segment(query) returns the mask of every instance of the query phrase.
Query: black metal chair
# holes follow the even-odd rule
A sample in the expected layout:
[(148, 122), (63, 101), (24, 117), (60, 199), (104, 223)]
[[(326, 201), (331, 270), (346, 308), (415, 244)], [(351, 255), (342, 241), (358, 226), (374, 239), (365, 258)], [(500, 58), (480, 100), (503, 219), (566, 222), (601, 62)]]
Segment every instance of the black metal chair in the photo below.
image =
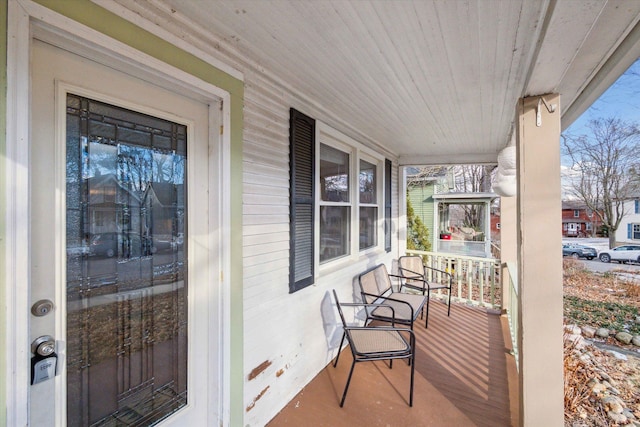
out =
[[(427, 323), (428, 321), (429, 305), (430, 295), (432, 290), (445, 289), (448, 291), (448, 308), (447, 315), (450, 316), (451, 306), (452, 282), (452, 276), (449, 272), (424, 265), (422, 257), (417, 255), (411, 255), (409, 256), (403, 256), (398, 259), (398, 268), (399, 274), (403, 279), (403, 286), (409, 288), (419, 291), (424, 295), (426, 291), (427, 297), (426, 309), (427, 315)], [(428, 280), (428, 273), (430, 271), (432, 276), (437, 275), (441, 276), (441, 281)]]
[[(370, 304), (358, 303), (340, 303), (335, 290), (332, 290), (343, 326), (344, 334), (339, 348), (340, 352), (346, 336), (353, 356), (353, 360), (340, 404), (343, 407), (354, 369), (356, 363), (361, 362), (383, 360), (389, 360), (389, 367), (392, 368), (393, 359), (406, 359), (410, 366), (411, 372), (409, 406), (413, 404), (413, 394), (415, 358), (415, 335), (411, 329), (395, 327), (393, 322), (391, 327), (385, 326), (354, 326), (347, 323), (342, 310), (342, 306), (366, 306)], [(338, 366), (339, 352), (334, 363), (334, 367)], [(392, 313), (394, 308), (388, 307)]]
[[(358, 276), (358, 281), (360, 288), (363, 302), (371, 305), (366, 308), (367, 320), (377, 320), (390, 322), (392, 317), (392, 313), (386, 306), (393, 307), (394, 322), (409, 325), (413, 330), (413, 323), (419, 314), (424, 314), (424, 308), (427, 302), (426, 296), (413, 293), (403, 292), (402, 276), (389, 274), (384, 264), (379, 264), (374, 267), (369, 269)], [(392, 278), (396, 278), (400, 280), (400, 287), (396, 292), (392, 285)], [(428, 318), (425, 321), (425, 327), (427, 326)]]

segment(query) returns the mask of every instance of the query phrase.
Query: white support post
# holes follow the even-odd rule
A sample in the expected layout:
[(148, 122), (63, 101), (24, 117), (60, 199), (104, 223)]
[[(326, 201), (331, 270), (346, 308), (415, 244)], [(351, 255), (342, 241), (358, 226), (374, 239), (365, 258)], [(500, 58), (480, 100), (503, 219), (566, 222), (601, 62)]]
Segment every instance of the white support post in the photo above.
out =
[[(563, 362), (563, 298), (561, 243), (560, 126), (560, 109), (538, 108), (540, 96), (521, 99), (518, 104), (517, 118), (518, 180), (517, 212), (519, 297), (520, 317), (519, 337), (520, 379), (520, 426), (560, 426), (564, 425)], [(547, 105), (559, 105), (560, 97), (556, 94), (544, 95)]]

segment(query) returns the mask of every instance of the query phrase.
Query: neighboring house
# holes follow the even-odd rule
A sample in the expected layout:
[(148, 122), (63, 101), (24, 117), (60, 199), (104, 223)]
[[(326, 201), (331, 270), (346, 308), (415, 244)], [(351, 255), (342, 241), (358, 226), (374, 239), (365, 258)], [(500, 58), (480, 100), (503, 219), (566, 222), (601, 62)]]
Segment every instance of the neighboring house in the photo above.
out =
[(491, 212), (491, 235), (493, 241), (499, 241), (500, 228), (501, 226), (500, 220), (501, 220), (499, 207), (492, 207)]
[(498, 196), (492, 193), (459, 193), (449, 192), (433, 195), (432, 197), (436, 214), (433, 223), (435, 228), (438, 232), (434, 239), (435, 243), (434, 247), (436, 252), (442, 252), (468, 256), (488, 258), (492, 256), (491, 235), (491, 205)]
[[(576, 14), (576, 3), (506, 0), (497, 4), (463, 0), (452, 2), (158, 0), (146, 2), (131, 0), (11, 0), (0, 3), (0, 26), (2, 58), (0, 169), (0, 315), (4, 329), (0, 337), (0, 425), (49, 427), (55, 425), (113, 425), (122, 417), (137, 425), (184, 426), (260, 426), (265, 425), (335, 357), (341, 337), (330, 291), (351, 301), (355, 276), (379, 262), (389, 266), (405, 252), (405, 170), (411, 165), (496, 164), (499, 151), (512, 142), (518, 147), (518, 197), (505, 197), (501, 203), (502, 260), (517, 266), (519, 320), (518, 385), (520, 425), (532, 426), (563, 424), (562, 265), (557, 253), (561, 237), (544, 231), (560, 227), (560, 130), (575, 120), (640, 54), (638, 23), (640, 1), (598, 2)], [(141, 225), (184, 238), (184, 250), (130, 260), (64, 256), (68, 233), (79, 234), (86, 219), (89, 227), (115, 226), (139, 204)], [(83, 172), (92, 159), (111, 172), (143, 167), (139, 183), (151, 187), (146, 196), (122, 206), (122, 219), (112, 209), (92, 219), (81, 184), (91, 177)], [(185, 189), (173, 191), (174, 202), (164, 197), (155, 171), (177, 156), (172, 170), (183, 174)], [(39, 366), (49, 374), (32, 378), (33, 345), (43, 339), (47, 350), (57, 350), (57, 377), (53, 360)], [(48, 313), (30, 309), (42, 299), (51, 301)], [(104, 191), (104, 207), (111, 206), (111, 193)]]
[(145, 231), (151, 234), (161, 236), (172, 236), (180, 233), (184, 233), (184, 216), (185, 212), (182, 203), (179, 204), (175, 201), (184, 201), (184, 185), (164, 182), (154, 182), (148, 186), (143, 197), (142, 205), (145, 209)]
[(562, 233), (563, 237), (592, 237), (596, 235), (602, 223), (599, 217), (591, 209), (587, 208), (583, 202), (575, 201), (562, 201)]
[(109, 232), (120, 232), (125, 228), (139, 230), (141, 226), (141, 215), (126, 215), (122, 206), (126, 205), (136, 212), (140, 212), (140, 201), (139, 192), (133, 190), (125, 184), (118, 180), (115, 174), (95, 175), (86, 180), (87, 187), (86, 191), (88, 195), (87, 200), (88, 208), (86, 221), (81, 228), (84, 234), (92, 235)]
[(436, 214), (434, 209), (436, 205), (433, 198), (433, 194), (442, 193), (448, 191), (451, 178), (447, 176), (435, 176), (423, 178), (419, 180), (409, 177), (412, 183), (409, 187), (407, 196), (411, 203), (415, 215), (418, 216), (425, 226), (429, 231), (429, 239), (431, 243), (432, 250), (436, 250), (439, 237), (437, 230), (434, 226)]
[(429, 237), (432, 247), (432, 251), (479, 257), (491, 257), (491, 243), (498, 230), (494, 216), (490, 211), (491, 204), (498, 196), (494, 194), (480, 193), (460, 193), (450, 192), (452, 177), (450, 171), (442, 175), (424, 178), (417, 180), (409, 176), (411, 183), (408, 192), (408, 197), (411, 202), (415, 215), (419, 217), (429, 231)]
[(629, 200), (624, 201), (624, 208), (625, 214), (616, 232), (615, 238), (617, 243), (640, 243), (640, 199), (636, 198)]

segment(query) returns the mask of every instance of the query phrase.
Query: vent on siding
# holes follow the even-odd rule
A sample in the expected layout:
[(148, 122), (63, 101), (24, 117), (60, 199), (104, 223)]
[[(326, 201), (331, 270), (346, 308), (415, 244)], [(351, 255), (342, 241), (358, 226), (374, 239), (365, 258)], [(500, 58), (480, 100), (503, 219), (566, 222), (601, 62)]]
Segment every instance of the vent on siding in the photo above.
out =
[(289, 292), (292, 293), (312, 284), (314, 280), (314, 196), (315, 158), (315, 120), (291, 108), (290, 113), (290, 267)]

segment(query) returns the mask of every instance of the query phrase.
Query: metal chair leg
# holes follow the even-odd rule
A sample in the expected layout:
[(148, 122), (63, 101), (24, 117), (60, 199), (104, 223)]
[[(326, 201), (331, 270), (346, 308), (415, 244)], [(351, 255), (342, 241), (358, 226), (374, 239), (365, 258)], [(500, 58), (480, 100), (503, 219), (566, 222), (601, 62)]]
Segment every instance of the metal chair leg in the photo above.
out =
[(340, 345), (338, 348), (338, 353), (335, 360), (333, 365), (334, 367), (334, 369), (337, 365), (339, 357), (341, 352), (345, 337), (346, 337), (346, 332), (343, 332), (343, 334)]
[(413, 399), (414, 379), (415, 358), (415, 348), (413, 352), (412, 351), (412, 356), (409, 358), (411, 366), (411, 370), (410, 391), (410, 395), (409, 406), (412, 407), (413, 405)]
[(427, 291), (426, 310), (426, 315), (425, 328), (428, 328), (429, 310), (430, 294), (430, 290), (429, 287)]
[(340, 407), (344, 407), (343, 406), (351, 379), (354, 368), (356, 363), (355, 358), (354, 361), (353, 361), (347, 381), (343, 394), (340, 404)]

